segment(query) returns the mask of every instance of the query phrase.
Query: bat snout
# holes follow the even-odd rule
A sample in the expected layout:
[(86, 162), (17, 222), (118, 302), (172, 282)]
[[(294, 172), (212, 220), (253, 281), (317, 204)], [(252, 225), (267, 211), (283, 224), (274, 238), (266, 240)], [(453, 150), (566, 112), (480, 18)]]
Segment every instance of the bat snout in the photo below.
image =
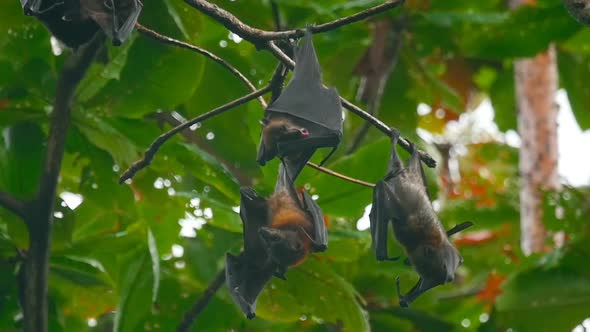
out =
[(275, 229), (267, 227), (261, 227), (258, 232), (260, 237), (265, 241), (270, 243), (271, 242), (275, 242), (280, 241), (282, 237), (281, 236), (279, 231)]
[(449, 274), (446, 276), (445, 283), (452, 282), (454, 279), (454, 274)]
[(309, 137), (310, 135), (309, 131), (305, 128), (302, 128), (299, 130), (301, 137)]

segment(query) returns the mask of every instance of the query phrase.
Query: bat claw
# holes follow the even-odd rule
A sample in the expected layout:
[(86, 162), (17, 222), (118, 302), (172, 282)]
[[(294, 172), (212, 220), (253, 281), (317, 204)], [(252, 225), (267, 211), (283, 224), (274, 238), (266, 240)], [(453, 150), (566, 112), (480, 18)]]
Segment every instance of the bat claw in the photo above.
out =
[(246, 314), (246, 318), (250, 320), (256, 317), (256, 314), (253, 312), (248, 313)]
[(399, 299), (399, 303), (400, 307), (404, 307), (405, 308), (409, 306), (408, 302), (406, 301), (405, 296), (401, 294), (400, 285), (400, 278), (398, 275), (396, 278), (396, 286), (397, 292)]
[(400, 134), (400, 133), (399, 129), (398, 129), (394, 127), (390, 127), (391, 132), (390, 137), (395, 139), (399, 138)]
[(314, 244), (313, 246), (314, 252), (323, 252), (327, 250), (327, 245), (323, 244)]
[(400, 259), (400, 256), (392, 257), (390, 257), (386, 255), (380, 256), (382, 255), (379, 255), (376, 257), (377, 261), (396, 261)]

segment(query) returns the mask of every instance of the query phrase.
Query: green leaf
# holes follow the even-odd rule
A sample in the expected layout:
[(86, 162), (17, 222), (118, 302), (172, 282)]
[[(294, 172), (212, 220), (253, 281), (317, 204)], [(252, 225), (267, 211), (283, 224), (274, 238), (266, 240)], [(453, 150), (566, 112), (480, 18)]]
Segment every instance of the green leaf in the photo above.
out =
[(33, 123), (28, 122), (24, 122), (13, 126), (5, 128), (2, 132), (3, 136), (0, 147), (0, 189), (9, 193), (19, 199), (30, 199), (36, 194), (41, 174), (43, 160), (45, 136), (39, 126)]
[(139, 157), (139, 152), (135, 146), (127, 137), (101, 118), (95, 116), (90, 113), (75, 112), (73, 123), (90, 142), (100, 148), (110, 153), (116, 164), (123, 166), (130, 165)]
[(146, 247), (140, 247), (126, 256), (121, 262), (123, 267), (120, 277), (119, 288), (119, 302), (117, 306), (113, 331), (118, 332), (137, 331), (138, 326), (145, 315), (149, 314), (153, 296), (152, 292), (154, 283), (154, 276), (149, 252)]
[(494, 120), (501, 131), (513, 130), (517, 130), (517, 117), (516, 94), (514, 79), (514, 74), (512, 65), (501, 69), (496, 78), (489, 91), (489, 95), (494, 109)]
[(160, 282), (160, 259), (157, 246), (156, 241), (152, 232), (148, 227), (148, 236), (147, 241), (152, 264), (153, 276), (152, 299), (152, 303), (155, 303), (157, 299)]
[(314, 316), (332, 323), (341, 322), (346, 330), (355, 331), (369, 331), (369, 325), (367, 313), (363, 309), (358, 301), (358, 295), (352, 286), (345, 280), (334, 272), (325, 264), (314, 258), (310, 258), (302, 266), (289, 270), (286, 281), (274, 278), (266, 285), (258, 300), (257, 315), (265, 319), (285, 322), (297, 320), (308, 314), (308, 319)]
[(502, 288), (503, 292), (497, 301), (496, 307), (498, 316), (496, 323), (506, 328), (510, 327), (518, 331), (531, 331), (536, 330), (559, 331), (571, 330), (584, 319), (588, 317), (590, 310), (590, 272), (584, 264), (587, 260), (586, 256), (572, 251), (567, 259), (572, 259), (577, 263), (548, 268), (540, 266), (517, 273), (505, 282)]
[(55, 275), (70, 282), (84, 287), (101, 286), (105, 286), (109, 284), (105, 277), (104, 268), (99, 261), (91, 259), (72, 256), (52, 256), (50, 263), (50, 272)]
[(584, 83), (583, 77), (590, 75), (590, 55), (583, 55), (572, 53), (560, 52), (558, 56), (558, 60), (560, 81), (560, 85), (566, 89), (573, 113), (582, 130), (590, 129), (590, 112), (587, 111), (590, 109), (590, 86)]

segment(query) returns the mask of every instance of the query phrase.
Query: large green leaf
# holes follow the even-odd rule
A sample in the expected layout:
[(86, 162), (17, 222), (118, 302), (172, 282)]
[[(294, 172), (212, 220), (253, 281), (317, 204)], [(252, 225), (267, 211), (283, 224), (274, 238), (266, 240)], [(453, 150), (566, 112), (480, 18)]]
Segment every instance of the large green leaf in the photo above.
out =
[(590, 310), (590, 272), (585, 263), (587, 259), (587, 253), (581, 252), (588, 250), (577, 248), (575, 244), (566, 254), (559, 265), (546, 267), (542, 265), (517, 273), (504, 284), (502, 288), (503, 292), (497, 302), (496, 308), (498, 316), (496, 323), (507, 328), (511, 327), (518, 331), (552, 330), (550, 331), (570, 330), (587, 317)]
[(33, 123), (25, 122), (14, 126), (5, 128), (2, 133), (3, 135), (2, 145), (0, 147), (0, 189), (8, 192), (17, 198), (24, 199), (31, 199), (37, 191), (42, 168), (45, 136), (40, 127)]
[(327, 266), (312, 258), (300, 267), (288, 270), (287, 282), (274, 278), (266, 285), (258, 300), (257, 315), (269, 320), (282, 321), (296, 321), (307, 315), (310, 316), (302, 319), (310, 319), (314, 316), (333, 323), (341, 322), (347, 330), (356, 331), (369, 331), (368, 317), (358, 301), (358, 295), (352, 286), (345, 280), (336, 274)]

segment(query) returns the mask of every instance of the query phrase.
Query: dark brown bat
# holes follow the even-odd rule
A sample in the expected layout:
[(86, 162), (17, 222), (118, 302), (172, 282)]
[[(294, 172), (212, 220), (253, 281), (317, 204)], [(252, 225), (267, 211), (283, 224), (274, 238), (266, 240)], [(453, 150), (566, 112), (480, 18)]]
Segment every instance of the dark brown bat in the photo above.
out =
[[(237, 257), (227, 253), (226, 258), (226, 279), (229, 291), (234, 301), (246, 316), (250, 319), (255, 317), (256, 301), (265, 284), (274, 276), (284, 279), (287, 269), (303, 262), (310, 253), (324, 251), (327, 247), (327, 234), (322, 211), (305, 191), (301, 197), (297, 194), (287, 170), (289, 168), (295, 171), (294, 176), (298, 175), (298, 170), (291, 166), (286, 166), (282, 164), (279, 169), (279, 174), (273, 195), (267, 199), (261, 197), (251, 188), (241, 188), (241, 196), (240, 215), (243, 223), (244, 251)], [(289, 163), (286, 159), (282, 163)]]
[(376, 184), (373, 195), (373, 203), (370, 215), (372, 238), (377, 260), (395, 260), (400, 257), (388, 257), (387, 248), (388, 226), (392, 223), (394, 233), (397, 240), (405, 249), (410, 263), (421, 277), (418, 282), (405, 296), (400, 293), (398, 277), (397, 284), (400, 306), (406, 307), (424, 292), (436, 286), (452, 281), (456, 270), (463, 260), (459, 253), (449, 240), (448, 236), (471, 226), (471, 222), (461, 223), (446, 233), (434, 210), (431, 203), (418, 151), (415, 147), (405, 168), (396, 151), (396, 145), (399, 138), (399, 131), (392, 127), (392, 150), (388, 172), (385, 178)]
[(340, 142), (342, 134), (342, 110), (338, 93), (335, 88), (327, 88), (322, 84), (321, 71), (313, 45), (311, 32), (307, 29), (302, 45), (298, 49), (295, 57), (296, 63), (292, 78), (280, 96), (266, 109), (257, 161), (261, 166), (276, 156), (283, 157), (310, 151), (314, 151), (318, 148), (327, 147), (336, 148)]
[(140, 0), (21, 0), (21, 4), (26, 15), (31, 15), (36, 17), (47, 26), (54, 36), (69, 47), (76, 48), (90, 40), (97, 31), (101, 30), (112, 39), (113, 45), (121, 45), (130, 35), (138, 19), (143, 5)]

